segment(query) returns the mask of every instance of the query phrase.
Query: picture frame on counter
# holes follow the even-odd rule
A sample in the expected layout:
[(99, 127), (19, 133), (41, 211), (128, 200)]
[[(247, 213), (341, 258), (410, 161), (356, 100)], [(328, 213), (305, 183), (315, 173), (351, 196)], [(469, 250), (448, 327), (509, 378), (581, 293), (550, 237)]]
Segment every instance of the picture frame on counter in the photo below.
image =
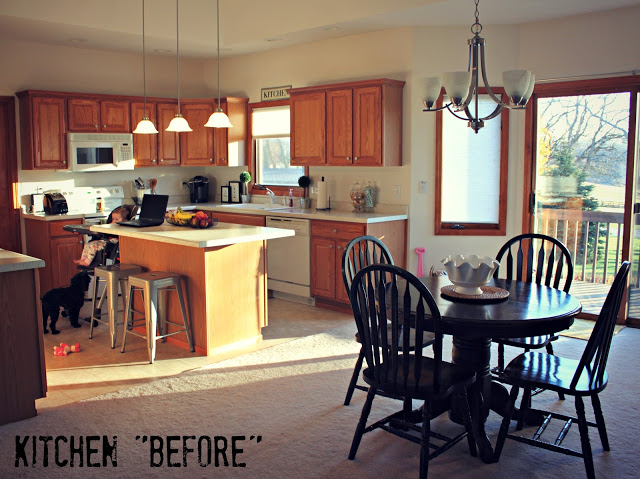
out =
[(238, 181), (229, 181), (229, 186), (230, 190), (229, 194), (230, 198), (229, 203), (241, 203), (242, 182)]
[(221, 186), (221, 202), (224, 203), (230, 203), (230, 187), (228, 186)]

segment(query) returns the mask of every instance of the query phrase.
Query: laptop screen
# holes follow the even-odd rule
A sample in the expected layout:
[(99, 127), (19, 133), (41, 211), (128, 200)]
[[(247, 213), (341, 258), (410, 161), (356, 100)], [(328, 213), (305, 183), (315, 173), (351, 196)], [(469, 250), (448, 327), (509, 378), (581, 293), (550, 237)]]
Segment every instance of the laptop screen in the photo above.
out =
[(150, 219), (157, 220), (164, 219), (169, 197), (168, 195), (157, 195), (145, 194), (143, 197), (139, 219)]

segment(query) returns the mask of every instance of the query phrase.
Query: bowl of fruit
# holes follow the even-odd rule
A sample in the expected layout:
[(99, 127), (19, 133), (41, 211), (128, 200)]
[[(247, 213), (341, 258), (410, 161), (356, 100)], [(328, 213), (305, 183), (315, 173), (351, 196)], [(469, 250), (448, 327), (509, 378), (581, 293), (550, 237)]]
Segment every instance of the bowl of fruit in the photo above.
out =
[(176, 226), (189, 226), (191, 219), (196, 215), (193, 213), (184, 211), (179, 207), (175, 210), (169, 211), (165, 216), (165, 220), (169, 223)]
[(209, 217), (205, 212), (199, 211), (190, 219), (189, 224), (192, 228), (203, 229), (208, 228), (214, 226), (219, 222), (216, 218)]

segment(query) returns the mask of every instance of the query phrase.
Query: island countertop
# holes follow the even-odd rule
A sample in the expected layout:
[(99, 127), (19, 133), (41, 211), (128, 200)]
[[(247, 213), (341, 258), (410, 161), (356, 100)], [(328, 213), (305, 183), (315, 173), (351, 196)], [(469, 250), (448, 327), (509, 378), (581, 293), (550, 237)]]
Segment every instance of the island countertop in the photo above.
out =
[(208, 229), (199, 229), (177, 226), (165, 223), (159, 226), (139, 228), (111, 224), (91, 225), (90, 230), (95, 232), (153, 241), (198, 248), (205, 248), (223, 246), (241, 243), (268, 240), (291, 236), (295, 235), (294, 230), (224, 223), (220, 223)]
[(29, 256), (7, 250), (0, 249), (0, 273), (39, 268), (45, 266), (45, 262), (43, 260)]

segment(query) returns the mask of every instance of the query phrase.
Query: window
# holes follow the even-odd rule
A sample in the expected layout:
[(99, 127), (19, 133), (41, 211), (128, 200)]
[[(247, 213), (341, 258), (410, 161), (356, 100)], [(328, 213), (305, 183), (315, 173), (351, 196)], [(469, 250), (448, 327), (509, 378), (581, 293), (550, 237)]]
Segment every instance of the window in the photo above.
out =
[(275, 102), (265, 102), (252, 106), (252, 128), (253, 148), (255, 163), (255, 182), (262, 185), (286, 188), (286, 194), (289, 187), (298, 187), (298, 178), (306, 173), (303, 166), (290, 166), (290, 108), (287, 101), (285, 105), (270, 106)]
[[(504, 109), (499, 118), (486, 121), (484, 126), (477, 134), (463, 121), (453, 116), (446, 110), (437, 113), (436, 128), (435, 235), (506, 235), (506, 210), (508, 147), (508, 110)], [(485, 116), (495, 110), (496, 104), (487, 94), (480, 94), (479, 99), (480, 116)], [(502, 92), (495, 87), (494, 91), (499, 97)]]

